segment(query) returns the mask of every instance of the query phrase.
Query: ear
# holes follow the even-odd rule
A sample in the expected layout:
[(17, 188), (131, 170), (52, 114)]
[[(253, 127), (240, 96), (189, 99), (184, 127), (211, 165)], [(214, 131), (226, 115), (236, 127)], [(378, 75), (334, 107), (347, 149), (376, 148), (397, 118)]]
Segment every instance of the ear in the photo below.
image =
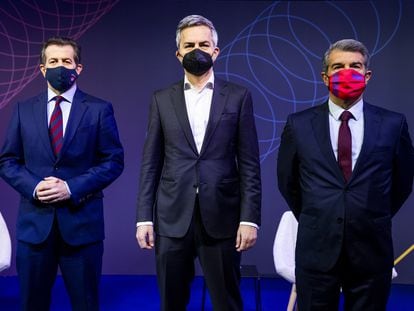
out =
[(324, 83), (328, 88), (329, 86), (329, 76), (325, 73), (327, 72), (321, 72), (321, 76)]
[(220, 53), (220, 49), (217, 47), (215, 47), (212, 55), (213, 62), (214, 62)]
[(181, 64), (182, 62), (183, 57), (179, 52), (179, 50), (176, 50), (175, 55), (180, 62)]
[(78, 75), (80, 75), (80, 73), (81, 73), (83, 69), (83, 65), (81, 64), (77, 64), (75, 69)]
[(367, 70), (365, 73), (365, 80), (366, 84), (367, 84), (369, 80), (370, 80), (372, 76), (372, 72), (371, 70)]
[(40, 70), (43, 76), (44, 78), (46, 74), (46, 68), (44, 64), (40, 64), (39, 67)]

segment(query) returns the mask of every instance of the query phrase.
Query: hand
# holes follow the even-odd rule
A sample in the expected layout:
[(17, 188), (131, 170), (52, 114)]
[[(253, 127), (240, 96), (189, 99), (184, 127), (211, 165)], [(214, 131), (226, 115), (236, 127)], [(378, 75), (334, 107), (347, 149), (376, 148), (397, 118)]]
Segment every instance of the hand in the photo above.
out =
[(153, 225), (141, 225), (137, 227), (136, 236), (136, 238), (141, 249), (152, 249), (154, 246), (154, 238)]
[(55, 203), (69, 199), (70, 195), (64, 181), (58, 178), (54, 177), (46, 177), (37, 185), (36, 190), (36, 196), (40, 202), (48, 204)]
[(253, 226), (247, 225), (240, 225), (237, 232), (236, 244), (235, 246), (237, 251), (239, 252), (244, 251), (254, 246), (256, 242), (257, 238), (257, 228)]

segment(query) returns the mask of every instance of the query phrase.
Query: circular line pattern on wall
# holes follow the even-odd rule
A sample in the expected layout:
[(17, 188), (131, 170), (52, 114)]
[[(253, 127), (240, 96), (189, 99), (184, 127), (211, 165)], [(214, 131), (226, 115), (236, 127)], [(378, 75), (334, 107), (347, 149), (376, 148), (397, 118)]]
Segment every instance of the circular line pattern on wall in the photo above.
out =
[(49, 1), (31, 0), (14, 1), (10, 0), (5, 0), (1, 2), (0, 11), (0, 109), (4, 107), (29, 83), (39, 74), (39, 56), (42, 43), (50, 37), (56, 35), (78, 39), (104, 15), (108, 13), (120, 0), (53, 0)]
[(370, 51), (372, 57), (381, 52), (392, 40), (398, 30), (402, 14), (402, 0), (389, 2), (373, 1), (352, 2), (316, 1), (277, 1), (271, 4), (258, 15), (253, 22), (244, 27), (232, 41), (223, 47), (215, 65), (215, 75), (246, 85), (253, 93), (255, 109), (256, 125), (258, 129), (261, 157), (262, 162), (279, 148), (280, 136), (288, 115), (326, 101), (328, 97), (328, 92), (320, 77), (322, 69), (322, 56), (331, 43), (344, 38), (353, 38), (363, 42)]

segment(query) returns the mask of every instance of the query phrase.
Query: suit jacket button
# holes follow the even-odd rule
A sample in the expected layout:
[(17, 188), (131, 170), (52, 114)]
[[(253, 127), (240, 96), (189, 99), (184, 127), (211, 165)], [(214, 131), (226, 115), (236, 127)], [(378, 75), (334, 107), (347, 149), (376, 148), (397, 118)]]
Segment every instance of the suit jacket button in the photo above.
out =
[(55, 166), (54, 169), (56, 171), (59, 169), (58, 166)]
[(343, 222), (343, 218), (339, 217), (338, 219), (337, 217), (337, 222), (338, 224), (342, 224)]

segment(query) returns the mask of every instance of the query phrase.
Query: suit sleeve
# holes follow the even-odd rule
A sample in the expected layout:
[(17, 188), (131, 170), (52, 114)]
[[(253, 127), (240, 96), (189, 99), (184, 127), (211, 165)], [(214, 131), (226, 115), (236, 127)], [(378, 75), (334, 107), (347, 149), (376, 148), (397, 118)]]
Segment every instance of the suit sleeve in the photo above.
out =
[(164, 137), (157, 102), (156, 95), (154, 95), (150, 108), (149, 115), (148, 126), (141, 164), (140, 181), (137, 204), (137, 222), (148, 221), (153, 221), (153, 208), (164, 161)]
[(107, 103), (100, 114), (99, 130), (97, 140), (97, 146), (95, 150), (96, 158), (96, 164), (89, 168), (85, 173), (66, 180), (72, 194), (71, 200), (77, 205), (94, 193), (102, 190), (115, 180), (123, 171), (124, 163), (124, 155), (122, 146), (119, 138), (118, 131), (114, 115), (113, 109), (111, 104)]
[(255, 223), (260, 226), (261, 222), (261, 186), (260, 165), (258, 141), (256, 128), (254, 118), (251, 94), (247, 91), (246, 91), (241, 108), (240, 118), (238, 130), (238, 134), (239, 138), (238, 143), (238, 153), (237, 158), (239, 170), (241, 197), (241, 212), (240, 221)]
[(12, 114), (12, 117), (7, 132), (4, 144), (0, 154), (0, 173), (2, 178), (24, 197), (29, 200), (33, 200), (33, 193), (36, 186), (42, 179), (41, 177), (37, 176), (28, 170), (25, 165), (24, 154), (24, 147), (22, 143), (20, 129), (20, 121), (19, 112), (20, 104), (17, 104)]
[(289, 116), (282, 134), (281, 139), (278, 156), (277, 165), (278, 186), (280, 191), (296, 218), (298, 219), (301, 211), (301, 197), (299, 171), (299, 162), (293, 126), (292, 118)]
[(399, 143), (397, 147), (397, 151), (395, 155), (393, 169), (392, 194), (392, 208), (391, 212), (393, 216), (397, 213), (412, 191), (414, 171), (414, 151), (408, 129), (407, 123), (404, 117), (401, 123), (401, 131)]

